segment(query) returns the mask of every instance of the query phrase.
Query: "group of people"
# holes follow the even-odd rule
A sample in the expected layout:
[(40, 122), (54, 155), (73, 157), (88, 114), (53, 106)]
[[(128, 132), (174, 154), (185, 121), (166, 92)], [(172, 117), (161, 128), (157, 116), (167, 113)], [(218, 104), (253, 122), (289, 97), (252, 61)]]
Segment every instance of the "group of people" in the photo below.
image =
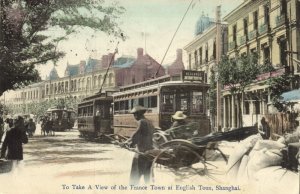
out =
[(41, 135), (56, 135), (54, 134), (53, 123), (54, 125), (53, 120), (51, 116), (46, 116), (48, 115), (41, 117)]
[(5, 119), (4, 124), (4, 132), (1, 138), (1, 158), (4, 158), (12, 162), (12, 172), (14, 172), (17, 170), (20, 163), (23, 159), (23, 146), (21, 145), (28, 143), (28, 138), (26, 132), (26, 128), (25, 124), (24, 119), (23, 117), (19, 115), (15, 115), (13, 118), (9, 118)]

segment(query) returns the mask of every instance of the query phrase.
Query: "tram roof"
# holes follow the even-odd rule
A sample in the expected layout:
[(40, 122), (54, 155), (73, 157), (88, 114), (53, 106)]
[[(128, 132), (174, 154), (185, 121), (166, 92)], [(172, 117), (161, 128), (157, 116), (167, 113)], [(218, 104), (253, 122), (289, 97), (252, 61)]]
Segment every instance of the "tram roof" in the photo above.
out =
[(133, 93), (140, 92), (148, 90), (156, 90), (161, 87), (164, 86), (179, 86), (177, 87), (184, 86), (200, 86), (204, 88), (209, 88), (209, 84), (199, 82), (183, 81), (179, 80), (181, 81), (169, 81), (158, 83), (151, 85), (145, 85), (138, 87), (131, 87), (130, 89), (124, 90), (120, 89), (120, 92), (117, 92), (112, 95), (113, 97), (117, 96), (122, 95)]
[[(148, 80), (138, 83), (120, 87), (120, 92), (115, 93), (118, 94), (126, 91), (128, 90), (132, 90), (140, 88), (144, 88), (144, 89), (149, 86), (155, 86), (157, 87), (161, 85), (165, 85), (174, 83), (176, 84), (181, 83), (185, 83), (200, 84), (205, 87), (206, 86), (208, 87), (209, 85), (204, 83), (204, 72), (200, 71), (184, 70), (183, 71), (181, 74), (173, 75), (174, 76), (168, 75), (162, 76), (154, 79)], [(187, 73), (197, 74), (196, 75), (196, 77), (201, 78), (200, 80), (185, 80), (187, 75)]]
[(112, 98), (111, 94), (116, 91), (107, 91), (104, 93), (97, 93), (93, 95), (87, 97), (82, 100), (83, 101), (78, 104), (82, 104), (89, 103), (95, 100), (112, 100)]

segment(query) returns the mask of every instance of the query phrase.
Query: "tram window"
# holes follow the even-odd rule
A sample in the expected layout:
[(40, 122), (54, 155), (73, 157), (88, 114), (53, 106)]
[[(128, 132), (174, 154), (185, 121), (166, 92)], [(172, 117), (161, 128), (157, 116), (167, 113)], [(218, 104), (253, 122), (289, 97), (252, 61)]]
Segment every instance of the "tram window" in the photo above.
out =
[(174, 112), (174, 95), (172, 94), (162, 94), (162, 111), (167, 112)]
[(138, 105), (143, 106), (144, 106), (144, 98), (139, 98), (138, 101)]
[(93, 114), (93, 106), (89, 106), (88, 109), (88, 116), (92, 116)]
[(149, 101), (148, 99), (149, 103), (149, 108), (152, 108), (157, 107), (157, 96), (152, 96), (148, 97)]
[(176, 110), (187, 111), (188, 111), (188, 106), (189, 94), (185, 92), (183, 93), (181, 93), (177, 94), (176, 106), (177, 106)]
[(192, 113), (203, 113), (204, 109), (203, 111), (203, 93), (201, 92), (192, 92)]
[(120, 101), (120, 110), (125, 110), (125, 106), (124, 101)]
[(129, 101), (127, 100), (125, 101), (124, 102), (125, 110), (128, 111), (129, 107)]
[(127, 102), (128, 106), (128, 110), (131, 110), (133, 108), (132, 105), (132, 99), (131, 99), (127, 101), (128, 103)]
[(64, 118), (62, 119), (67, 119), (68, 117), (68, 116), (67, 112), (63, 112), (62, 117)]
[(187, 103), (188, 105), (187, 99), (181, 99), (180, 102), (180, 110), (185, 111), (187, 110), (187, 105), (188, 107)]
[(137, 99), (133, 99), (133, 107), (139, 105), (139, 100)]
[(119, 102), (115, 102), (114, 105), (114, 110), (116, 113), (120, 110), (120, 106), (119, 108), (120, 104)]
[(70, 118), (73, 119), (76, 117), (75, 113), (73, 112), (71, 112)]

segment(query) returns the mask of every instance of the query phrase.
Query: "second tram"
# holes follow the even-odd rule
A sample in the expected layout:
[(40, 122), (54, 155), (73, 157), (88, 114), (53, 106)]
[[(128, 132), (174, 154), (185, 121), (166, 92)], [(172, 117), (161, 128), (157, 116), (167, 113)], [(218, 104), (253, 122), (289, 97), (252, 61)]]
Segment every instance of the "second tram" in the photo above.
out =
[(74, 110), (69, 108), (70, 109), (64, 108), (65, 109), (55, 108), (51, 108), (47, 110), (47, 115), (52, 118), (53, 122), (53, 127), (54, 131), (64, 131), (67, 129), (72, 129), (74, 125), (76, 117), (76, 114)]
[(78, 104), (78, 128), (81, 137), (96, 137), (101, 136), (101, 134), (113, 134), (112, 123), (112, 105), (113, 99), (111, 95), (111, 91), (103, 93), (94, 95), (84, 98), (82, 102)]

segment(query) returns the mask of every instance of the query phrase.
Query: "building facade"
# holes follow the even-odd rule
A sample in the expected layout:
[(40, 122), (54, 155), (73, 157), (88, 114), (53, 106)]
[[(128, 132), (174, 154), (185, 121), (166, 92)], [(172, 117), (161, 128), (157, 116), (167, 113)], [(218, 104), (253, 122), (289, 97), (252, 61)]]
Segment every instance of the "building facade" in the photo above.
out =
[(269, 113), (268, 105), (270, 102), (270, 93), (266, 84), (262, 84), (265, 80), (271, 77), (281, 76), (285, 73), (296, 75), (300, 74), (299, 68), (300, 50), (300, 31), (299, 27), (300, 13), (300, 2), (297, 0), (246, 0), (223, 19), (228, 23), (228, 55), (230, 59), (241, 55), (247, 55), (251, 53), (257, 53), (259, 57), (259, 64), (266, 69), (271, 68), (267, 72), (258, 76), (247, 90), (241, 101), (242, 113), (238, 113), (238, 104), (236, 96), (231, 95), (228, 89), (224, 88), (223, 95), (223, 127), (228, 128), (234, 128), (238, 126), (239, 120), (238, 114), (243, 114), (243, 126), (249, 126), (259, 122), (263, 115)]
[[(192, 70), (196, 70), (205, 72), (205, 79), (206, 83), (210, 83), (212, 72), (217, 70), (218, 61), (222, 55), (226, 55), (227, 51), (227, 24), (220, 22), (220, 14), (221, 7), (219, 6), (216, 10), (216, 18), (219, 18), (219, 20), (215, 19), (209, 18), (203, 14), (202, 15), (197, 22), (196, 29), (195, 38), (187, 45), (184, 48), (187, 53), (188, 57), (188, 69)], [(211, 124), (212, 128), (216, 128), (219, 124), (217, 121), (218, 117), (217, 112), (219, 111), (211, 111), (216, 108), (217, 104), (217, 95), (215, 98), (211, 93), (210, 97), (208, 92), (207, 97), (212, 103), (206, 103), (210, 106), (206, 108), (210, 112)], [(216, 89), (210, 89), (213, 90), (218, 90)]]
[[(37, 104), (46, 100), (57, 99), (75, 98), (79, 100), (87, 96), (92, 95), (100, 91), (117, 90), (121, 86), (132, 84), (151, 79), (155, 76), (158, 77), (166, 75), (166, 71), (164, 67), (160, 65), (157, 61), (147, 54), (144, 54), (142, 48), (137, 48), (137, 57), (127, 56), (122, 56), (116, 59), (113, 58), (113, 54), (104, 55), (100, 60), (90, 58), (86, 61), (80, 61), (80, 63), (76, 65), (67, 64), (67, 66), (63, 77), (59, 77), (55, 67), (51, 70), (47, 79), (41, 82), (33, 84), (23, 88), (12, 91), (8, 91), (3, 94), (0, 99), (2, 103), (9, 105), (15, 113), (30, 113), (28, 106), (33, 104)], [(169, 70), (174, 73), (181, 71), (184, 68), (182, 60), (182, 51), (177, 49), (177, 58), (172, 65)]]

